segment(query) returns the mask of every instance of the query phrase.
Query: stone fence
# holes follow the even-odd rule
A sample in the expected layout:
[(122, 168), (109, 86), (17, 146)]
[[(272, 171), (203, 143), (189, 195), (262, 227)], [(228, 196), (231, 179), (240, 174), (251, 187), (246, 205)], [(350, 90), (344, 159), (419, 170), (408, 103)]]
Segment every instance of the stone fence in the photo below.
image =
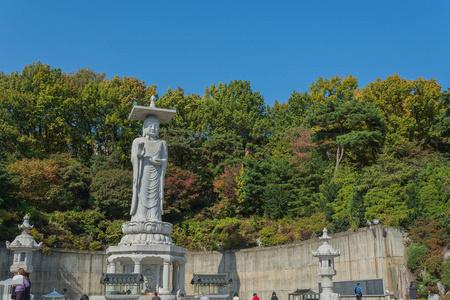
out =
[[(318, 259), (311, 256), (311, 252), (316, 251), (323, 242), (316, 237), (310, 240), (297, 243), (272, 247), (221, 251), (190, 252), (185, 256), (188, 260), (185, 268), (186, 274), (186, 293), (193, 296), (194, 287), (189, 283), (194, 274), (206, 274), (227, 273), (234, 279), (230, 289), (230, 293), (238, 292), (241, 300), (251, 300), (254, 292), (263, 300), (269, 300), (273, 290), (277, 293), (279, 300), (288, 300), (288, 294), (298, 289), (311, 289), (317, 292), (320, 279), (318, 275)], [(403, 298), (406, 296), (406, 287), (412, 278), (406, 267), (406, 257), (404, 243), (404, 233), (400, 229), (378, 225), (371, 228), (364, 228), (356, 232), (346, 232), (333, 235), (329, 243), (337, 250), (341, 250), (341, 256), (335, 259), (335, 267), (337, 274), (333, 279), (337, 281), (372, 279), (384, 279), (386, 289)], [(106, 270), (106, 254), (102, 251), (90, 251), (53, 249), (48, 255), (36, 250), (33, 254), (32, 293), (36, 296), (34, 300), (40, 300), (41, 296), (55, 290), (61, 292), (64, 288), (68, 289), (67, 300), (78, 300), (85, 291), (89, 296), (104, 295), (104, 288), (100, 283), (100, 277)], [(13, 257), (3, 243), (0, 247), (0, 281), (11, 277), (9, 270)], [(379, 300), (372, 297), (368, 300)]]

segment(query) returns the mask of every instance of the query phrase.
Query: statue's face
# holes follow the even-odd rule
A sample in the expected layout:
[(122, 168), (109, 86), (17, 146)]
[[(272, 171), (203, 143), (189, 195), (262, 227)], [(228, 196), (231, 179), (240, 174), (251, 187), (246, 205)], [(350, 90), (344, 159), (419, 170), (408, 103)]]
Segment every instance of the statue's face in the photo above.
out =
[(158, 137), (159, 131), (159, 121), (155, 118), (147, 118), (144, 122), (143, 128), (143, 132), (144, 136), (157, 137)]

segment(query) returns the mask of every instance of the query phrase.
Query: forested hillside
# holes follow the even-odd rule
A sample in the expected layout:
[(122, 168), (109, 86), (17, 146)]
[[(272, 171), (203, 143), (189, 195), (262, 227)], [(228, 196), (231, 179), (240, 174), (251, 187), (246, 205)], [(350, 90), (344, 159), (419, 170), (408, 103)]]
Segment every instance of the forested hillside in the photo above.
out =
[(173, 238), (176, 244), (195, 251), (277, 245), (308, 239), (326, 227), (333, 232), (355, 230), (376, 218), (384, 226), (401, 226), (410, 231), (410, 268), (428, 289), (434, 289), (438, 280), (450, 284), (450, 259), (443, 264), (443, 254), (449, 242), (450, 228), (450, 91), (443, 88), (433, 79), (407, 80), (395, 75), (375, 80), (365, 87), (359, 87), (357, 77), (317, 78), (308, 91), (293, 91), (289, 99), (269, 107), (260, 93), (252, 90), (250, 82), (237, 80), (227, 83), (212, 83), (202, 95), (185, 94), (182, 87), (159, 95), (156, 88), (136, 78), (106, 78), (105, 74), (85, 68), (69, 74), (38, 62), (27, 66), (20, 72), (0, 73), (0, 239), (12, 241), (20, 231), (17, 227), (26, 212), (35, 226), (31, 232), (38, 242), (43, 241), (46, 250), (55, 247), (98, 250), (121, 241), (121, 223), (129, 220), (132, 180), (130, 150), (133, 139), (140, 135), (142, 122), (130, 121), (128, 115), (134, 105), (149, 105), (151, 95), (157, 95), (157, 107), (176, 109), (177, 114), (169, 124), (162, 125), (160, 137), (168, 142), (169, 160), (166, 177), (163, 221), (174, 223)]

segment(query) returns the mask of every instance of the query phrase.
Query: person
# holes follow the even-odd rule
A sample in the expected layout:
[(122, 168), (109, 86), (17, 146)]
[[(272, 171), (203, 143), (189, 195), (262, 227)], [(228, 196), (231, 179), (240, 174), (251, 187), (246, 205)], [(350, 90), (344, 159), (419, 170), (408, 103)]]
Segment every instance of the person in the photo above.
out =
[(31, 282), (29, 278), (30, 274), (31, 273), (26, 272), (25, 275), (25, 279), (28, 281), (29, 285), (29, 286), (25, 288), (25, 298), (23, 299), (27, 300), (30, 300), (31, 298)]
[(259, 300), (259, 298), (256, 293), (253, 293), (253, 297), (252, 300)]
[(64, 288), (62, 292), (63, 295), (66, 295), (68, 290), (66, 289), (68, 288)]
[(409, 288), (409, 293), (410, 299), (419, 299), (417, 292), (417, 288), (413, 280), (412, 282), (411, 280)]
[(159, 297), (157, 292), (154, 292), (154, 297), (153, 295), (152, 300), (161, 300), (161, 298)]
[(203, 292), (202, 294), (202, 298), (201, 296), (200, 300), (209, 300), (209, 296), (208, 298)]
[(232, 300), (239, 300), (239, 297), (237, 293), (235, 291), (234, 296)]
[(168, 156), (167, 146), (166, 142), (158, 138), (159, 130), (159, 120), (155, 117), (149, 117), (144, 121), (143, 130), (143, 136), (135, 139), (132, 145), (131, 161), (133, 166), (133, 188), (132, 203), (130, 212), (131, 216), (131, 221), (161, 220), (161, 216), (163, 212), (162, 204), (164, 197), (164, 179)]
[(22, 279), (23, 284), (19, 284), (15, 285), (15, 295), (16, 295), (15, 299), (18, 300), (25, 300), (25, 292), (26, 288), (30, 286), (30, 284), (26, 278), (25, 277), (26, 273), (24, 269), (23, 268), (19, 268), (18, 270), (18, 274), (13, 277), (13, 279)]
[(85, 293), (81, 296), (80, 300), (89, 300), (89, 298), (87, 294)]
[(357, 285), (355, 289), (356, 298), (357, 300), (361, 300), (362, 296), (362, 290), (360, 284), (361, 283), (357, 283)]
[(180, 293), (178, 299), (179, 300), (185, 300), (185, 297), (183, 293)]
[(271, 298), (271, 300), (278, 300), (278, 298), (275, 291), (273, 291)]

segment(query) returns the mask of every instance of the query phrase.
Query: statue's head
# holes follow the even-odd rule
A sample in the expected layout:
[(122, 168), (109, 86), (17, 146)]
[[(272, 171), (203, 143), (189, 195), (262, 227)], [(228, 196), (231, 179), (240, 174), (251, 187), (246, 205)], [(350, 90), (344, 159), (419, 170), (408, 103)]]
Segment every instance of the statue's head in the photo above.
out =
[(158, 119), (154, 117), (149, 117), (145, 119), (143, 126), (143, 134), (144, 136), (148, 136), (154, 138), (158, 138), (159, 130), (159, 125), (160, 123)]

